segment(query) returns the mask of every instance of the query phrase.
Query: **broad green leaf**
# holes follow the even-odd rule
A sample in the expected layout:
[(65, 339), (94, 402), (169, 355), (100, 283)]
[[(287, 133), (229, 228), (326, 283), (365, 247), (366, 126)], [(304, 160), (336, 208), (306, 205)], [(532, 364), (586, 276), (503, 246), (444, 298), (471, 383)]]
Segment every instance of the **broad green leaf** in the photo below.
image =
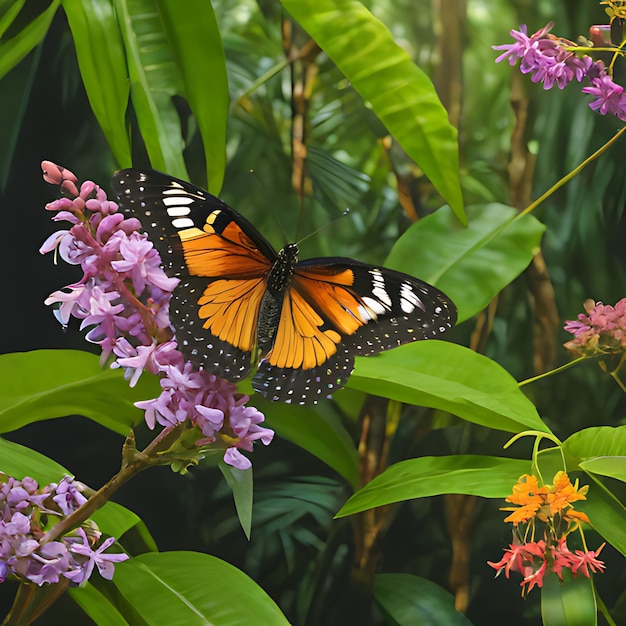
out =
[(278, 434), (306, 450), (321, 460), (355, 486), (358, 484), (358, 456), (353, 442), (349, 434), (341, 423), (330, 415), (309, 407), (296, 407), (275, 402), (270, 402), (254, 396), (250, 402), (258, 407), (265, 415), (269, 426), (276, 430)]
[(440, 101), (432, 83), (425, 73), (413, 63), (407, 52), (395, 42), (389, 29), (356, 0), (281, 0), (284, 7), (309, 34), (331, 59), (411, 158), (416, 162), (452, 207), (459, 220), (464, 221), (462, 194), (459, 179), (457, 131), (449, 122), (447, 113)]
[(76, 603), (93, 622), (99, 626), (127, 626), (129, 623), (117, 609), (114, 604), (103, 594), (91, 584), (88, 582), (83, 586), (68, 589), (68, 593)]
[(214, 624), (233, 626), (248, 626), (252, 623), (267, 626), (287, 626), (289, 623), (272, 599), (251, 579), (229, 563), (205, 554), (181, 551), (145, 554), (116, 565), (114, 583), (125, 598), (138, 612), (148, 625), (183, 624), (187, 626)]
[(226, 161), (226, 130), (229, 102), (229, 91), (225, 55), (220, 32), (211, 3), (204, 0), (157, 0), (171, 51), (177, 64), (184, 87), (184, 94), (194, 115), (203, 142), (207, 171), (208, 189), (214, 194), (219, 194), (223, 180)]
[(243, 471), (229, 465), (223, 462), (219, 462), (219, 467), (228, 484), (232, 490), (238, 517), (243, 530), (249, 541), (251, 534), (253, 495), (253, 468)]
[(487, 306), (494, 297), (526, 268), (538, 250), (545, 227), (531, 215), (512, 221), (518, 213), (514, 208), (500, 204), (493, 204), (467, 206), (468, 226), (463, 228), (447, 206), (413, 224), (399, 239), (385, 262), (387, 266), (419, 277), (434, 284), (450, 297), (457, 306), (459, 322), (471, 317)]
[(579, 463), (579, 467), (585, 471), (617, 479), (626, 483), (626, 456), (604, 456), (602, 457), (594, 457)]
[(565, 454), (568, 468), (577, 468), (581, 462), (598, 457), (621, 457), (626, 456), (626, 426), (613, 427), (604, 426), (589, 428), (576, 432), (565, 440), (563, 444), (563, 450)]
[(32, 50), (36, 47), (45, 36), (56, 11), (60, 3), (60, 0), (53, 0), (46, 10), (39, 15), (19, 32), (10, 39), (0, 42), (0, 78), (4, 77), (13, 68)]
[(376, 574), (373, 590), (375, 599), (386, 614), (392, 618), (394, 623), (400, 626), (440, 626), (444, 624), (448, 626), (471, 626), (471, 622), (462, 614), (456, 611), (452, 594), (430, 580), (408, 574), (396, 573)]
[(0, 394), (0, 432), (12, 431), (32, 422), (71, 415), (83, 415), (118, 433), (126, 435), (132, 425), (142, 419), (142, 412), (133, 406), (134, 402), (157, 396), (161, 390), (156, 377), (144, 375), (134, 388), (130, 388), (120, 369), (100, 368), (98, 356), (86, 352), (74, 350), (40, 350), (0, 355), (0, 376), (4, 382)]
[(530, 461), (526, 460), (476, 455), (457, 455), (455, 456), (423, 457), (402, 461), (389, 467), (352, 496), (335, 516), (342, 517), (373, 508), (410, 499), (445, 494), (463, 494), (480, 496), (488, 498), (504, 498), (511, 493), (513, 486), (521, 475), (530, 472)]
[[(0, 471), (15, 478), (20, 480), (27, 476), (34, 478), (42, 486), (54, 482), (58, 483), (66, 474), (72, 475), (71, 471), (47, 457), (31, 449), (16, 443), (0, 438)], [(148, 548), (156, 549), (154, 542), (141, 519), (131, 511), (113, 502), (108, 502), (104, 507), (94, 513), (92, 517), (102, 531), (107, 534), (119, 538), (130, 529), (136, 527)], [(79, 481), (80, 476), (76, 476)]]
[(112, 0), (61, 0), (71, 29), (82, 79), (93, 112), (120, 167), (130, 167), (132, 163), (130, 146), (125, 119), (130, 90), (123, 43)]
[(515, 380), (500, 365), (488, 358), (462, 346), (437, 340), (427, 340), (406, 345), (373, 357), (356, 359), (356, 368), (348, 382), (349, 387), (384, 397), (412, 404), (445, 410), (461, 418), (487, 427), (516, 433), (525, 430), (539, 430), (547, 433), (551, 432), (538, 415), (535, 407), (519, 388)]
[(132, 101), (140, 129), (152, 167), (183, 179), (188, 179), (183, 153), (184, 146), (179, 116), (171, 97), (182, 91), (181, 78), (174, 63), (157, 5), (151, 0), (114, 0), (116, 10), (125, 46)]
[(597, 612), (594, 592), (591, 580), (581, 575), (561, 584), (556, 574), (550, 573), (544, 577), (543, 586), (541, 590), (541, 612), (544, 626), (594, 626), (597, 622)]

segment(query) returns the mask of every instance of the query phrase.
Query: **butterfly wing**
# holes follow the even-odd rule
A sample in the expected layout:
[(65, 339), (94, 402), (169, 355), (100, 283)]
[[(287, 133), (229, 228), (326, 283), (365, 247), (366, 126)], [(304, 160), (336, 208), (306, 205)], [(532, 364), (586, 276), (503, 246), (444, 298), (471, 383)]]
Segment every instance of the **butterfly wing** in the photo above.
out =
[(170, 300), (170, 319), (175, 329), (178, 346), (182, 353), (198, 367), (234, 382), (248, 375), (253, 366), (258, 315), (266, 284), (266, 278), (276, 257), (274, 249), (248, 221), (217, 198), (193, 185), (156, 171), (129, 169), (115, 173), (113, 187), (124, 210), (138, 218), (160, 254), (166, 274), (181, 279)]
[(370, 355), (410, 342), (436, 337), (453, 326), (456, 321), (456, 308), (447, 296), (431, 285), (406, 274), (341, 258), (307, 260), (297, 264), (289, 286), (284, 295), (282, 310), (273, 346), (261, 361), (252, 383), (255, 390), (275, 400), (303, 404), (314, 403), (344, 385), (353, 369), (355, 356)]

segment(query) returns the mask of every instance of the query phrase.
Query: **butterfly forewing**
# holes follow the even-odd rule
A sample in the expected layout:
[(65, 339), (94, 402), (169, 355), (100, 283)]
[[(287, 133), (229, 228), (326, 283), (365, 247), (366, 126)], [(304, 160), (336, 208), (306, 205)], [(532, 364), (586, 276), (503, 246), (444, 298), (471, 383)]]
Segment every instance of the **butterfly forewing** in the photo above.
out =
[(170, 301), (170, 319), (175, 330), (179, 347), (185, 356), (197, 366), (233, 381), (248, 376), (252, 366), (260, 301), (265, 291), (265, 279), (276, 257), (275, 251), (250, 223), (216, 197), (190, 184), (160, 173), (151, 171), (123, 170), (114, 175), (113, 186), (122, 207), (139, 219), (161, 256), (166, 272), (181, 279)]

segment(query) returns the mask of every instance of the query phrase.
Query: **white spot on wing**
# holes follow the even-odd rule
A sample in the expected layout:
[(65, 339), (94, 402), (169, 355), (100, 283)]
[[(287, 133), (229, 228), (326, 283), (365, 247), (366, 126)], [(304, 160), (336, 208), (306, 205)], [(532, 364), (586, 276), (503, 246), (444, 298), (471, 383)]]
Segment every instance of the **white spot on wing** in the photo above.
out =
[(366, 306), (377, 315), (381, 315), (385, 313), (386, 309), (380, 301), (365, 295), (362, 299)]
[(175, 228), (183, 229), (181, 228), (189, 228), (194, 226), (194, 221), (189, 218), (184, 217), (173, 219), (172, 224)]
[(174, 206), (167, 208), (167, 212), (170, 217), (179, 217), (188, 215), (191, 211), (191, 209), (187, 207), (181, 206)]
[(166, 207), (173, 206), (188, 205), (193, 203), (194, 199), (190, 197), (182, 196), (169, 196), (162, 199), (163, 203)]

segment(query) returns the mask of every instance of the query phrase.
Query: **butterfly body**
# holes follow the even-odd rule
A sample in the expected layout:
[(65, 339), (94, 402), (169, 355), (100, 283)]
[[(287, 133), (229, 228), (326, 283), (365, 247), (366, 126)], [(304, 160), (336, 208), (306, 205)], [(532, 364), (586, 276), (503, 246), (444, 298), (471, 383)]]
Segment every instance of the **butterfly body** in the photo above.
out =
[(268, 399), (303, 404), (314, 403), (344, 385), (352, 372), (356, 355), (370, 355), (413, 341), (436, 337), (456, 322), (456, 308), (443, 292), (409, 275), (339, 257), (298, 260), (298, 246), (292, 242), (276, 252), (269, 242), (243, 217), (219, 199), (190, 184), (159, 172), (129, 169), (115, 174), (113, 184), (121, 207), (138, 218), (160, 254), (166, 274), (181, 278), (170, 302), (170, 317), (181, 352), (198, 367), (234, 382), (243, 379), (256, 369), (251, 386)]

